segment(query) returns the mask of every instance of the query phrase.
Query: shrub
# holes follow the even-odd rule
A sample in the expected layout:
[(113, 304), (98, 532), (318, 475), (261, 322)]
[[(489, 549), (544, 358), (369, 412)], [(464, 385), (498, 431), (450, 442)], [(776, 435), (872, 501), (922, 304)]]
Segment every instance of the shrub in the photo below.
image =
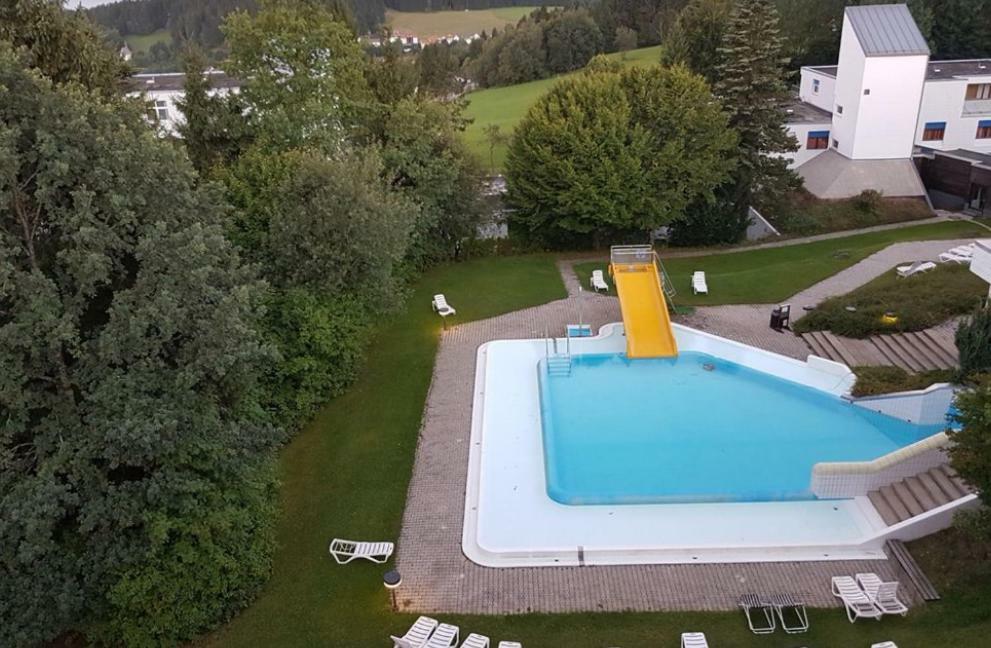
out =
[(956, 333), (955, 339), (960, 357), (961, 372), (965, 375), (991, 372), (991, 307), (985, 304), (978, 308), (968, 319), (961, 323)]
[(924, 389), (936, 383), (951, 382), (954, 376), (954, 372), (950, 370), (940, 370), (928, 371), (916, 374), (912, 374), (898, 367), (884, 366), (861, 366), (853, 369), (857, 377), (856, 383), (852, 391), (852, 395), (858, 397)]
[(881, 192), (873, 189), (866, 189), (853, 199), (854, 206), (860, 211), (866, 214), (873, 215), (878, 214), (883, 200), (883, 196)]
[(958, 394), (955, 403), (958, 412), (956, 419), (961, 425), (961, 429), (948, 432), (953, 443), (949, 451), (951, 464), (961, 477), (977, 490), (986, 507), (969, 517), (968, 523), (971, 528), (979, 529), (984, 536), (991, 535), (991, 515), (987, 506), (987, 494), (991, 489), (991, 406), (991, 376), (985, 375), (979, 378), (975, 387)]

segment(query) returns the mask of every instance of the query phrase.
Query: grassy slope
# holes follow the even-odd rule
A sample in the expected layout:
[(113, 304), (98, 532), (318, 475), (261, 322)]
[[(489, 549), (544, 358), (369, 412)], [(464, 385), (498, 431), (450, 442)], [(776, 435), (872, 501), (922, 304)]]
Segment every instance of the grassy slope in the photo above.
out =
[(171, 33), (166, 29), (162, 29), (148, 34), (138, 35), (129, 35), (124, 38), (133, 53), (146, 52), (156, 43), (160, 43), (170, 44), (172, 41)]
[[(696, 306), (730, 304), (771, 303), (780, 302), (895, 242), (915, 240), (963, 238), (983, 235), (986, 231), (966, 222), (952, 221), (942, 223), (919, 225), (798, 245), (702, 256), (664, 259), (663, 250), (660, 255), (670, 277), (678, 291), (674, 302), (680, 306)], [(694, 296), (691, 291), (691, 274), (696, 270), (705, 270), (710, 294), (706, 296)], [(606, 269), (607, 262), (603, 260), (576, 264), (575, 270), (586, 287), (593, 269)]]
[[(907, 278), (898, 277), (894, 270), (846, 294), (826, 300), (813, 311), (795, 322), (795, 331), (800, 333), (827, 330), (842, 335), (861, 338), (880, 333), (920, 331), (944, 322), (952, 317), (970, 313), (987, 293), (989, 285), (963, 265), (941, 265), (926, 273)], [(899, 317), (895, 324), (884, 324), (881, 318), (887, 312), (893, 312)], [(857, 309), (854, 313), (846, 310), (847, 305)]]
[[(330, 404), (288, 447), (282, 457), (284, 510), (279, 533), (280, 545), (273, 578), (257, 602), (218, 633), (204, 639), (201, 644), (228, 646), (333, 646), (337, 648), (387, 646), (387, 634), (403, 632), (415, 615), (390, 613), (381, 577), (386, 567), (363, 562), (338, 568), (325, 553), (331, 536), (395, 537), (398, 531), (440, 325), (427, 306), (431, 294), (443, 290), (458, 310), (458, 321), (486, 317), (564, 296), (552, 261), (547, 256), (487, 259), (436, 270), (419, 282), (406, 310), (383, 324), (360, 380), (346, 395)], [(978, 646), (991, 630), (991, 590), (987, 581), (961, 577), (967, 587), (949, 591), (945, 602), (913, 612), (907, 619), (887, 619), (881, 623), (849, 624), (840, 610), (812, 610), (812, 632), (798, 639), (787, 635), (751, 636), (738, 613), (630, 613), (469, 617), (441, 614), (435, 616), (492, 637), (518, 639), (531, 648), (595, 648), (616, 645), (632, 648), (677, 645), (678, 632), (691, 629), (704, 630), (714, 646), (780, 648), (798, 646), (844, 648), (866, 646), (889, 638), (907, 647), (937, 645)], [(956, 579), (947, 579), (943, 588), (955, 586)]]
[(485, 31), (490, 32), (494, 27), (502, 30), (506, 25), (515, 24), (523, 17), (538, 8), (537, 6), (523, 6), (483, 10), (460, 11), (406, 12), (386, 10), (386, 23), (391, 29), (411, 32), (422, 39), (455, 34), (466, 36)]
[[(504, 135), (509, 136), (532, 105), (562, 77), (551, 78), (515, 85), (479, 90), (468, 95), (468, 107), (465, 115), (473, 120), (464, 133), (465, 140), (469, 147), (487, 167), (490, 163), (489, 146), (485, 139), (484, 128), (490, 124), (499, 125)], [(660, 58), (660, 46), (639, 49), (624, 53), (608, 55), (629, 65), (650, 65), (658, 62)], [(493, 157), (496, 168), (501, 168), (505, 160), (507, 146), (496, 147)]]

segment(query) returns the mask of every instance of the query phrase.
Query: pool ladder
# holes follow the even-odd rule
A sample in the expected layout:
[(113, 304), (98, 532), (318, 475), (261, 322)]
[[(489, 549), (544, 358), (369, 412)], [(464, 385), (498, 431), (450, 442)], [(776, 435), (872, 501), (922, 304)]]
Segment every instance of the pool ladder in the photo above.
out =
[(558, 338), (551, 337), (545, 329), (545, 355), (547, 364), (548, 374), (554, 376), (570, 376), (572, 367), (572, 357), (570, 349), (570, 337), (565, 336), (563, 345), (559, 342)]

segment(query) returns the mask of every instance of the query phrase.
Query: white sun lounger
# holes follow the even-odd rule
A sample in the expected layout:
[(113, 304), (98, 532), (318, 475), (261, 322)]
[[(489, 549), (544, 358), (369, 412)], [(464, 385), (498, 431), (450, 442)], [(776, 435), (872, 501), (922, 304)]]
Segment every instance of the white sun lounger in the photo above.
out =
[(603, 271), (601, 270), (593, 270), (590, 280), (590, 285), (596, 292), (603, 291), (608, 291), (609, 287), (604, 278)]
[(709, 648), (705, 635), (700, 632), (681, 633), (681, 648)]
[(972, 256), (966, 256), (948, 252), (946, 252), (939, 255), (938, 260), (942, 263), (947, 263), (968, 264), (972, 261)]
[(500, 641), (498, 648), (522, 648), (522, 644), (518, 642), (510, 641)]
[(751, 593), (740, 597), (739, 604), (745, 613), (749, 628), (755, 634), (768, 634), (773, 633), (776, 628), (776, 624), (774, 612), (771, 606), (763, 601), (757, 594)]
[(899, 582), (884, 582), (874, 573), (857, 573), (856, 580), (862, 589), (882, 613), (891, 615), (898, 614), (904, 616), (908, 613), (909, 609), (898, 597)]
[(902, 278), (906, 278), (916, 274), (927, 272), (937, 267), (935, 263), (927, 261), (916, 261), (912, 265), (900, 266), (896, 268), (897, 275)]
[(386, 562), (394, 551), (394, 544), (390, 542), (360, 542), (336, 538), (330, 543), (329, 552), (339, 564), (345, 564), (355, 559), (361, 558), (380, 564)]
[(878, 643), (872, 644), (871, 648), (898, 648), (896, 644), (892, 641), (886, 641)]
[(852, 577), (846, 576), (832, 577), (832, 594), (843, 601), (849, 621), (853, 623), (859, 618), (872, 618), (876, 620), (880, 620), (882, 613), (864, 591), (860, 588)]
[(394, 643), (394, 648), (422, 648), (425, 644), (434, 630), (438, 625), (438, 621), (429, 617), (424, 616), (420, 616), (410, 628), (402, 637), (390, 636)]
[(433, 310), (443, 317), (456, 314), (456, 310), (447, 303), (446, 297), (442, 294), (438, 294), (433, 297), (432, 304)]
[(423, 648), (451, 648), (458, 645), (459, 639), (459, 628), (453, 625), (441, 623), (430, 637), (427, 643), (423, 644)]
[(490, 644), (490, 641), (488, 637), (471, 632), (461, 645), (461, 648), (489, 648)]
[(693, 294), (703, 294), (707, 295), (708, 291), (705, 272), (703, 271), (695, 271), (692, 276), (692, 284)]

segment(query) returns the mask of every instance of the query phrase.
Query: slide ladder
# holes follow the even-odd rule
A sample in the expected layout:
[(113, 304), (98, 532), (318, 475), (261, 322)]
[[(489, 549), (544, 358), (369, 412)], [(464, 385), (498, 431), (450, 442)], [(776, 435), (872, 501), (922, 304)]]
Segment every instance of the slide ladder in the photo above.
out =
[(677, 357), (677, 346), (671, 322), (665, 290), (670, 291), (668, 298), (674, 294), (673, 288), (651, 246), (612, 246), (610, 252), (610, 271), (619, 297), (627, 341), (627, 358), (638, 358)]

